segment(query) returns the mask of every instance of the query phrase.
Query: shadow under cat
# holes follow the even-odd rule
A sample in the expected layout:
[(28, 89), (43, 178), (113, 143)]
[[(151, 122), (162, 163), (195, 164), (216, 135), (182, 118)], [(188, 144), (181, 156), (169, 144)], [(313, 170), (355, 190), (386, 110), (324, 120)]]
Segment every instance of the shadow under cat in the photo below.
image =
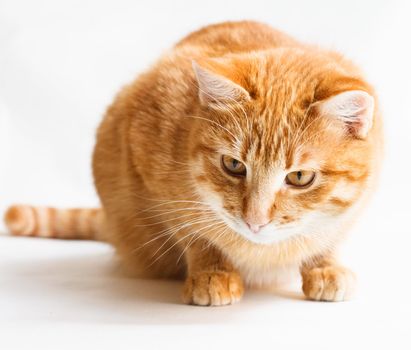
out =
[[(265, 291), (252, 290), (247, 293), (243, 303), (238, 305), (210, 309), (202, 307), (192, 307), (182, 304), (180, 296), (182, 287), (182, 281), (137, 279), (128, 277), (122, 273), (110, 248), (104, 244), (91, 242), (76, 242), (41, 240), (33, 240), (29, 238), (10, 238), (3, 235), (0, 239), (3, 250), (12, 239), (15, 246), (24, 245), (40, 251), (54, 249), (54, 255), (34, 256), (27, 255), (23, 257), (16, 251), (18, 258), (6, 259), (2, 253), (0, 272), (0, 294), (13, 295), (12, 301), (0, 297), (0, 310), (13, 309), (11, 321), (29, 321), (123, 324), (179, 324), (235, 322), (241, 320), (247, 305), (251, 303), (256, 312), (265, 305), (283, 299), (304, 300), (302, 293), (287, 290)], [(62, 256), (55, 256), (62, 249)], [(28, 248), (20, 250), (23, 254)]]

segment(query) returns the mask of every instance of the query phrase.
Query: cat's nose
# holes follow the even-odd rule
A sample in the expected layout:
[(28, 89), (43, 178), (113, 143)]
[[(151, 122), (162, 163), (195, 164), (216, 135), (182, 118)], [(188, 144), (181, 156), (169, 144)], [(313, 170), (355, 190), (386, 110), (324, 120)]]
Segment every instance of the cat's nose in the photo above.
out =
[(246, 223), (249, 228), (253, 233), (257, 234), (261, 229), (262, 228), (268, 224), (268, 222), (262, 223), (255, 223), (247, 222), (246, 220)]

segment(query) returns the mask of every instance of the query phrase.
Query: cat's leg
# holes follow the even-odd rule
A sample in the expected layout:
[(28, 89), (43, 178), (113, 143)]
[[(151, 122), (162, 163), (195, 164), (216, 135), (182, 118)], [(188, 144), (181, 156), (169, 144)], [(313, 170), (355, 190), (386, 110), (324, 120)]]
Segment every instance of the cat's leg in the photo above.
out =
[(244, 291), (242, 279), (232, 266), (215, 247), (209, 246), (207, 241), (198, 242), (188, 249), (186, 256), (188, 270), (183, 293), (183, 301), (188, 304), (202, 305), (205, 306), (209, 305), (214, 306), (233, 304), (241, 299)]
[(356, 280), (354, 273), (350, 270), (338, 264), (334, 257), (326, 256), (328, 257), (317, 257), (308, 263), (304, 263), (300, 268), (303, 282), (302, 288), (306, 297), (312, 300), (323, 301), (343, 301), (349, 299), (353, 292)]

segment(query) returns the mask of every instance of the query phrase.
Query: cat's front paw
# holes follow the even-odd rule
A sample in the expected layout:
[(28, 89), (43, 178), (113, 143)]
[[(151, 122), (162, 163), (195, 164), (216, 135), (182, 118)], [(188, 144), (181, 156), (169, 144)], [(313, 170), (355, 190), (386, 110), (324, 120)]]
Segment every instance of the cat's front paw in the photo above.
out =
[(242, 280), (238, 273), (234, 272), (218, 271), (213, 271), (209, 272), (202, 272), (194, 274), (186, 279), (183, 294), (183, 301), (188, 304), (207, 306), (217, 306), (233, 304), (241, 299), (244, 291)]
[(302, 274), (303, 280), (303, 284), (302, 289), (307, 298), (319, 301), (343, 301), (350, 298), (353, 292), (355, 285), (355, 281), (356, 281), (354, 273), (344, 267), (336, 266), (326, 266), (328, 267), (314, 268), (305, 272)]

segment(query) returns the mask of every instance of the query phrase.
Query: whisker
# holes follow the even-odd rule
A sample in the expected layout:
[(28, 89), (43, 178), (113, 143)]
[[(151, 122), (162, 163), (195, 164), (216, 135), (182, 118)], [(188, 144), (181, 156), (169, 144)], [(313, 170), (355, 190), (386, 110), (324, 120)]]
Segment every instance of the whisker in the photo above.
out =
[(221, 231), (215, 239), (211, 240), (210, 241), (205, 247), (203, 247), (202, 251), (209, 249), (212, 246), (213, 242), (214, 241), (218, 241), (221, 237), (225, 235), (225, 234), (228, 230), (230, 228), (226, 227), (225, 226), (224, 230)]
[(186, 223), (180, 226), (170, 234), (170, 237), (156, 250), (152, 256), (152, 258), (153, 258), (169, 240), (182, 229), (185, 228), (192, 226), (196, 224), (205, 223), (213, 221), (208, 218), (208, 219), (196, 221), (188, 223)]
[[(149, 266), (153, 265), (156, 262), (163, 256), (168, 252), (175, 246), (180, 242), (188, 237), (189, 236), (184, 236), (179, 239), (170, 247), (154, 260)], [(206, 226), (197, 231), (191, 234), (196, 234), (201, 231), (211, 226), (213, 226), (221, 224), (221, 222), (214, 222), (213, 224)], [(153, 257), (154, 257), (158, 250), (157, 250)]]
[(136, 213), (136, 214), (146, 212), (151, 210), (165, 205), (176, 204), (181, 204), (186, 203), (203, 205), (205, 207), (209, 208), (209, 207), (208, 203), (204, 202), (191, 201), (187, 200), (178, 200), (174, 201), (167, 201), (150, 207), (142, 210)]
[[(178, 232), (178, 230), (184, 227), (184, 226), (188, 224), (185, 222), (183, 223), (179, 223), (177, 224), (162, 230), (154, 234), (155, 236), (154, 238), (146, 242), (133, 250), (133, 254), (134, 253), (146, 246), (148, 244), (155, 241), (156, 240), (166, 236), (170, 234), (171, 235)], [(203, 221), (204, 217), (203, 217), (202, 217), (198, 219)], [(193, 223), (198, 223), (195, 221), (190, 221)], [(213, 218), (211, 215), (209, 218)], [(177, 232), (172, 232), (175, 231)]]
[(198, 215), (198, 213), (188, 213), (190, 214), (186, 214), (172, 218), (171, 218), (161, 221), (153, 223), (145, 224), (139, 224), (133, 226), (135, 227), (144, 227), (155, 226), (160, 224), (165, 223), (183, 218)]
[(189, 207), (191, 208), (181, 208), (169, 210), (168, 209), (160, 210), (153, 210), (153, 212), (159, 212), (161, 213), (152, 216), (140, 218), (144, 220), (159, 217), (165, 215), (183, 211), (188, 211), (202, 212), (208, 213), (209, 212), (215, 212), (211, 209), (207, 209), (197, 208)]
[[(198, 237), (197, 238), (196, 237), (196, 233), (197, 235), (201, 230), (194, 232), (191, 234), (191, 238), (190, 240), (178, 258), (176, 264), (176, 266), (184, 254), (189, 248), (191, 246), (199, 239), (209, 232), (207, 231), (205, 232)], [(219, 224), (224, 227), (225, 225), (224, 221)], [(193, 240), (195, 237), (196, 239), (194, 241)], [(219, 226), (215, 227), (218, 228)]]

